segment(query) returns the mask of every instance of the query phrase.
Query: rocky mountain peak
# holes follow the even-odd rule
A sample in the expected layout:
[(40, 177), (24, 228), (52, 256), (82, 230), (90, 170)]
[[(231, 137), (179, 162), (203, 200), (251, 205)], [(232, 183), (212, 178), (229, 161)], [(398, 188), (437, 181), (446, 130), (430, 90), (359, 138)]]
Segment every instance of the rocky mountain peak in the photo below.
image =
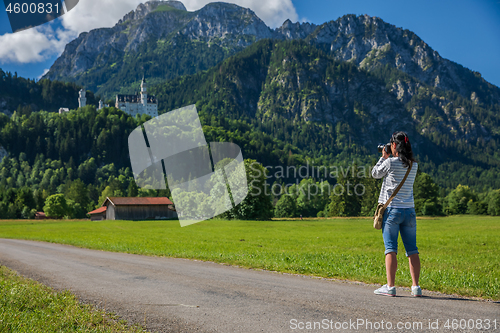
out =
[(127, 14), (121, 19), (118, 21), (117, 25), (121, 24), (128, 21), (132, 21), (139, 20), (145, 17), (152, 12), (159, 10), (159, 11), (163, 10), (174, 9), (183, 11), (187, 11), (187, 10), (181, 1), (161, 1), (153, 0), (143, 3), (145, 4), (139, 4), (136, 10), (132, 11)]
[(304, 23), (295, 22), (297, 23), (293, 23), (288, 18), (281, 27), (275, 29), (276, 33), (283, 36), (284, 38), (289, 40), (294, 39), (304, 39), (314, 31), (317, 27), (317, 25), (306, 22)]
[(208, 4), (198, 11), (193, 19), (181, 32), (193, 39), (203, 38), (205, 39), (222, 38), (245, 35), (249, 36), (251, 43), (239, 41), (239, 46), (246, 46), (257, 40), (265, 38), (272, 38), (273, 34), (271, 29), (250, 9), (241, 7), (237, 5), (221, 2), (217, 2)]
[(377, 17), (350, 15), (346, 15), (336, 20), (325, 23), (319, 27), (307, 37), (309, 41), (339, 60), (352, 62), (360, 67), (369, 71), (386, 65), (399, 70), (426, 84), (439, 89), (455, 91), (465, 97), (470, 98), (472, 92), (470, 83), (474, 82), (474, 86), (482, 86), (481, 90), (493, 89), (494, 92), (491, 99), (492, 103), (500, 103), (500, 89), (488, 83), (483, 79), (464, 67), (441, 57), (438, 52), (434, 50), (413, 32), (390, 24)]
[[(129, 13), (112, 28), (97, 29), (87, 33), (83, 33), (68, 45), (61, 57), (57, 60), (44, 78), (75, 81), (86, 85), (84, 76), (92, 70), (105, 72), (117, 64), (121, 64), (127, 54), (138, 52), (139, 48), (155, 53), (160, 58), (168, 45), (176, 45), (179, 38), (192, 43), (204, 43), (208, 48), (215, 44), (225, 49), (219, 53), (220, 58), (210, 60), (203, 68), (207, 68), (227, 57), (261, 39), (297, 40), (301, 39), (341, 61), (349, 61), (368, 71), (375, 71), (387, 66), (405, 73), (418, 81), (439, 89), (454, 91), (469, 99), (474, 92), (474, 99), (483, 103), (500, 103), (500, 89), (486, 82), (480, 75), (442, 57), (414, 33), (385, 22), (380, 18), (367, 15), (356, 16), (352, 14), (346, 15), (318, 26), (310, 23), (296, 23), (286, 20), (281, 27), (272, 30), (250, 9), (223, 2), (209, 3), (196, 12), (188, 12), (180, 1), (159, 1), (155, 0), (141, 4), (133, 11)], [(107, 85), (106, 78), (92, 86)], [(412, 93), (408, 90), (404, 100), (411, 98)], [(489, 90), (493, 93), (482, 93)], [(174, 68), (173, 72), (180, 73)], [(401, 92), (400, 86), (397, 91)]]
[(187, 11), (187, 10), (183, 3), (179, 1), (176, 1), (172, 0), (170, 1), (163, 1), (163, 3), (177, 9)]

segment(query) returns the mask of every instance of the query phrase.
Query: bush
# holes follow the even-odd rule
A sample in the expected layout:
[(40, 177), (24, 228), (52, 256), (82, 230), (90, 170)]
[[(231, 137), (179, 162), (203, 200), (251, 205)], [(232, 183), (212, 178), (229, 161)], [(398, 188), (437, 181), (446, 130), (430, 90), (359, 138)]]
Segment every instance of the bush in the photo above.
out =
[(470, 200), (468, 204), (468, 208), (467, 213), (475, 215), (483, 215), (487, 214), (488, 208), (488, 204), (482, 201), (478, 201), (474, 202), (475, 201)]
[(86, 218), (87, 216), (87, 211), (83, 206), (82, 208), (81, 204), (72, 200), (67, 200), (68, 212), (64, 215), (68, 218), (75, 219), (82, 218)]
[(488, 196), (489, 198), (487, 211), (489, 215), (493, 215), (497, 216), (500, 215), (500, 190), (496, 190), (491, 192)]
[(271, 199), (271, 196), (266, 193), (266, 179), (268, 170), (255, 160), (249, 159), (245, 159), (244, 161), (248, 190), (248, 194), (242, 202), (232, 209), (218, 216), (221, 218), (230, 219), (245, 219), (268, 220), (272, 218), (273, 214), (273, 207)]
[(293, 197), (285, 194), (281, 196), (281, 197), (278, 201), (275, 207), (275, 212), (274, 216), (279, 218), (286, 217), (295, 217), (297, 214), (297, 208), (296, 203)]
[(425, 202), (422, 209), (422, 215), (438, 216), (443, 215), (442, 208), (442, 207), (438, 202), (434, 202), (429, 200)]
[(35, 218), (36, 210), (34, 209), (30, 209), (29, 207), (25, 206), (24, 207), (21, 214), (23, 219), (33, 219)]
[(478, 201), (477, 194), (471, 189), (468, 186), (458, 185), (456, 189), (451, 192), (446, 198), (445, 213), (450, 214), (463, 214), (467, 213), (468, 205), (471, 200), (474, 202)]
[(44, 211), (46, 215), (52, 217), (57, 218), (61, 218), (70, 213), (66, 200), (63, 194), (56, 194), (48, 197), (45, 202)]
[(419, 215), (424, 215), (423, 211), (425, 203), (427, 202), (427, 199), (416, 199), (415, 197), (414, 201), (414, 205), (416, 214)]

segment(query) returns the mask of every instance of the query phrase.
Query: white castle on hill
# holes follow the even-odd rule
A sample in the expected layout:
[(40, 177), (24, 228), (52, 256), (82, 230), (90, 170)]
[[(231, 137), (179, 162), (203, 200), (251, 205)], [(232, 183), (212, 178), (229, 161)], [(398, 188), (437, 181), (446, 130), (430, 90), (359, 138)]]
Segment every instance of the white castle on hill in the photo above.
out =
[[(78, 100), (79, 108), (85, 107), (86, 105), (86, 91), (82, 88), (79, 92), (79, 96)], [(62, 115), (69, 112), (70, 111), (69, 108), (66, 108), (63, 107), (59, 108), (59, 115)]]
[(86, 91), (82, 88), (79, 92), (79, 100), (78, 98), (79, 103), (79, 107), (85, 107), (86, 105)]
[(156, 97), (151, 95), (149, 97), (147, 94), (147, 87), (146, 80), (143, 78), (141, 85), (141, 91), (140, 95), (116, 95), (116, 101), (115, 106), (125, 112), (133, 116), (140, 114), (146, 114), (152, 117), (158, 117), (158, 106), (157, 102)]
[[(116, 95), (116, 100), (115, 107), (123, 111), (132, 116), (139, 114), (146, 114), (152, 117), (158, 117), (158, 104), (155, 96), (149, 95), (148, 97), (147, 90), (147, 86), (146, 81), (143, 77), (141, 84), (141, 91), (140, 95)], [(78, 98), (80, 108), (86, 106), (86, 91), (82, 88), (79, 93), (79, 100)], [(99, 110), (103, 108), (108, 106), (99, 101)], [(68, 110), (59, 109), (59, 114), (61, 114)]]
[[(87, 106), (86, 105), (86, 91), (82, 88), (79, 92), (79, 96), (78, 100), (79, 104), (79, 108)], [(103, 104), (102, 100), (100, 100), (98, 110), (101, 110), (104, 106), (108, 107), (108, 105)], [(61, 114), (65, 112), (69, 112), (69, 109), (65, 108), (60, 108), (59, 110), (59, 114)]]

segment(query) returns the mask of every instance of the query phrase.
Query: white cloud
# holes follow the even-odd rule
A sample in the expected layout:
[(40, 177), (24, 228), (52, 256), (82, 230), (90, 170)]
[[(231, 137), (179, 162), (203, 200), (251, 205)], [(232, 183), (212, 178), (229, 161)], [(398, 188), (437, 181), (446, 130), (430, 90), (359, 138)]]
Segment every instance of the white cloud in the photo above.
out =
[(60, 55), (63, 51), (66, 44), (75, 38), (82, 32), (102, 27), (110, 27), (117, 23), (124, 15), (134, 9), (143, 1), (139, 0), (86, 0), (79, 2), (75, 8), (60, 18), (61, 22), (63, 28), (55, 31), (51, 28), (58, 24), (54, 22), (47, 23), (37, 27), (15, 33), (0, 35), (0, 63), (34, 63), (43, 61), (55, 55)]
[[(34, 63), (43, 61), (52, 56), (61, 54), (66, 44), (83, 32), (98, 28), (114, 26), (124, 15), (134, 9), (145, 0), (81, 0), (75, 8), (60, 18), (63, 29), (52, 30), (52, 26), (57, 25), (53, 21), (38, 27), (11, 34), (0, 35), (0, 63)], [(281, 25), (287, 18), (295, 22), (299, 19), (291, 0), (227, 0), (227, 2), (251, 9), (267, 24), (273, 28)], [(204, 0), (183, 0), (184, 4), (189, 11), (197, 10), (214, 1)]]
[(80, 0), (74, 9), (70, 11), (62, 17), (62, 23), (65, 28), (78, 34), (82, 32), (89, 31), (93, 29), (105, 27), (112, 27), (126, 14), (131, 11), (136, 9), (139, 4), (145, 2), (144, 0)]
[(44, 74), (42, 74), (38, 77), (39, 81), (43, 76), (49, 72), (49, 69), (48, 68), (44, 70), (43, 73)]
[(0, 62), (4, 63), (8, 62), (29, 63), (44, 61), (48, 57), (61, 52), (66, 44), (74, 37), (71, 33), (60, 29), (54, 31), (49, 23), (44, 25), (12, 34), (8, 34), (0, 35), (0, 45), (3, 45), (0, 49)]
[(43, 59), (42, 53), (47, 49), (47, 45), (50, 44), (49, 38), (35, 28), (12, 34), (5, 34), (0, 37), (0, 45), (3, 45), (0, 49), (0, 58), (2, 62), (21, 62), (21, 63), (42, 61)]
[[(146, 2), (143, 0), (81, 0), (75, 8), (62, 17), (64, 27), (75, 32), (79, 33), (97, 28), (114, 26), (124, 15), (133, 10), (141, 3)], [(298, 20), (298, 16), (291, 0), (226, 0), (225, 2), (233, 3), (243, 7), (252, 9), (265, 23), (272, 27), (280, 26), (286, 19), (290, 19), (294, 22)], [(185, 0), (181, 1), (189, 11), (197, 10), (215, 0)]]

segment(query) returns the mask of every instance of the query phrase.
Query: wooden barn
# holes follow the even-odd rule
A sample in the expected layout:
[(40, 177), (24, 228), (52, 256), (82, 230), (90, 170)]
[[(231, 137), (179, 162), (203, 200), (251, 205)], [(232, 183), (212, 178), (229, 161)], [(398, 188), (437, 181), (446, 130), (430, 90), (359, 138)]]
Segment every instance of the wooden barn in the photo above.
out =
[(100, 208), (88, 213), (91, 217), (91, 221), (105, 220), (134, 220), (157, 219), (163, 219), (176, 218), (177, 216), (172, 201), (165, 197), (107, 197), (103, 204)]
[(42, 220), (47, 219), (47, 217), (45, 213), (43, 212), (36, 212), (35, 217), (36, 220)]
[(90, 217), (91, 221), (98, 221), (105, 220), (106, 218), (106, 213), (107, 207), (103, 206), (105, 207), (101, 207), (93, 211), (86, 213), (91, 216)]
[(35, 215), (35, 219), (37, 220), (54, 219), (61, 219), (59, 218), (49, 216), (45, 216), (47, 215), (43, 212), (36, 212)]

